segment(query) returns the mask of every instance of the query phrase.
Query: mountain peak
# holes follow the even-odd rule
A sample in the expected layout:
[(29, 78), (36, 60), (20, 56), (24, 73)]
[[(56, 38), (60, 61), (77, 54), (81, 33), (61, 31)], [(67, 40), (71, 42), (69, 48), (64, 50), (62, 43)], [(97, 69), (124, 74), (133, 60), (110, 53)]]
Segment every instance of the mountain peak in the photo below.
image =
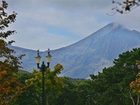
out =
[[(132, 31), (117, 23), (110, 23), (102, 28), (96, 32), (85, 38), (76, 43), (71, 45), (64, 48), (58, 49), (51, 52), (53, 57), (53, 63), (52, 61), (51, 65), (56, 65), (54, 64), (59, 63), (63, 65), (64, 69), (61, 74), (61, 76), (66, 76), (76, 78), (86, 78), (91, 74), (96, 74), (104, 68), (110, 66), (112, 63), (113, 59), (117, 58), (119, 54), (125, 51), (127, 51), (131, 49), (136, 48), (140, 46), (140, 33), (136, 31)], [(22, 49), (21, 50), (17, 48), (17, 49), (14, 50), (19, 53), (16, 55), (26, 54), (26, 56), (22, 59), (23, 61), (22, 65), (24, 69), (28, 70), (32, 70), (33, 67), (37, 67), (36, 66), (34, 62), (34, 56), (36, 56), (36, 51), (30, 51)], [(47, 52), (42, 52), (41, 55), (45, 55), (46, 53)]]
[(119, 23), (113, 22), (111, 23), (107, 26), (111, 26), (112, 29), (120, 28), (124, 28), (124, 26)]
[(119, 23), (113, 22), (111, 23), (110, 23), (106, 25), (102, 28), (94, 33), (93, 32), (90, 36), (86, 37), (90, 39), (97, 37), (101, 37), (109, 35), (109, 33), (113, 33), (114, 35), (114, 32), (127, 31), (129, 31), (129, 29), (128, 29), (124, 26)]

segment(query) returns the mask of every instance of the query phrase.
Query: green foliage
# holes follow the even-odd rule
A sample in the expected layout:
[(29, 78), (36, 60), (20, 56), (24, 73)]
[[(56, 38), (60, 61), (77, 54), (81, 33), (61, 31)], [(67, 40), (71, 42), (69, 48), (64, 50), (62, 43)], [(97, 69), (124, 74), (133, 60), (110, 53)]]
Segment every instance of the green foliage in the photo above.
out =
[[(41, 103), (42, 85), (42, 72), (34, 70), (33, 73), (20, 73), (19, 78), (20, 81), (25, 83), (27, 86), (26, 92), (25, 90), (24, 93), (23, 93), (18, 97), (17, 98), (16, 102), (13, 103), (13, 105), (40, 105)], [(55, 101), (57, 97), (58, 98), (59, 91), (63, 86), (63, 81), (58, 77), (58, 73), (59, 75), (63, 69), (63, 66), (61, 64), (57, 64), (54, 68), (55, 69), (51, 70), (48, 68), (46, 68), (45, 73), (45, 91), (47, 98), (46, 96), (47, 100), (47, 103), (49, 103), (49, 105), (51, 105), (52, 102), (52, 105), (54, 105), (54, 99)]]
[(90, 84), (90, 80), (79, 80), (67, 78), (63, 78), (64, 84), (64, 86), (59, 97), (56, 101), (58, 103), (55, 105), (90, 105), (88, 104), (90, 100), (91, 102), (92, 97), (90, 97), (92, 93), (92, 89), (91, 91), (90, 86), (91, 88)]
[[(140, 58), (140, 49), (135, 49), (131, 51), (128, 51), (120, 55), (119, 54), (119, 58), (114, 60), (114, 64), (113, 66), (108, 68), (104, 68), (102, 72), (97, 75), (91, 75), (92, 80), (85, 80), (75, 79), (64, 77), (59, 77), (57, 76), (61, 71), (63, 69), (62, 65), (58, 64), (58, 65), (54, 67), (54, 70), (47, 69), (46, 72), (46, 96), (48, 105), (133, 105), (131, 104), (136, 105), (133, 103), (140, 102), (136, 99), (140, 99), (139, 98), (138, 94), (133, 93), (129, 87), (130, 82), (136, 79), (135, 78), (135, 77), (139, 71), (135, 65), (137, 58)], [(26, 72), (24, 75), (20, 75), (21, 78), (19, 78), (22, 82), (26, 80), (26, 84), (28, 84), (28, 88), (17, 100), (18, 104), (19, 105), (40, 105), (41, 99), (41, 76), (42, 76), (40, 72), (35, 71), (32, 73), (27, 75)]]
[(24, 87), (24, 85), (19, 82), (17, 78), (17, 74), (18, 70), (20, 67), (20, 58), (22, 57), (18, 57), (14, 56), (14, 50), (13, 50), (9, 48), (9, 44), (10, 44), (15, 41), (12, 40), (8, 42), (7, 39), (8, 38), (13, 34), (14, 34), (15, 31), (11, 30), (8, 29), (9, 25), (15, 22), (17, 13), (13, 12), (12, 14), (7, 13), (8, 3), (6, 1), (2, 0), (0, 3), (0, 105), (8, 105), (23, 91)]
[[(140, 58), (140, 49), (133, 49), (132, 51), (128, 51), (120, 55), (119, 54), (119, 58), (114, 60), (114, 66), (107, 68), (103, 69), (103, 72), (98, 74), (97, 76), (91, 75), (93, 83), (93, 88), (97, 94), (96, 96), (95, 94), (96, 99), (96, 103), (98, 103), (98, 105), (132, 105), (132, 101), (130, 97), (130, 92), (131, 92), (129, 86), (130, 82), (135, 79), (135, 77), (139, 70), (138, 69), (135, 65), (137, 58)], [(133, 96), (135, 96), (135, 94), (131, 94)]]

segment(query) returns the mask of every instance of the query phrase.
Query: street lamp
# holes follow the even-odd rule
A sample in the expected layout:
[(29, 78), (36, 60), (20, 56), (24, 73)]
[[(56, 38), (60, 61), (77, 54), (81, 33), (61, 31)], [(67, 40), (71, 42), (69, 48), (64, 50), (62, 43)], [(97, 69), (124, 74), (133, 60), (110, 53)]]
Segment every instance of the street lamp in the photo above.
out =
[(41, 57), (39, 53), (39, 50), (37, 50), (37, 56), (35, 57), (35, 61), (37, 65), (37, 67), (42, 73), (42, 105), (46, 105), (46, 101), (45, 88), (45, 70), (49, 68), (51, 60), (52, 60), (52, 57), (50, 53), (50, 49), (48, 49), (48, 55), (46, 56), (47, 66), (45, 65), (44, 60), (41, 65), (40, 67), (40, 65)]

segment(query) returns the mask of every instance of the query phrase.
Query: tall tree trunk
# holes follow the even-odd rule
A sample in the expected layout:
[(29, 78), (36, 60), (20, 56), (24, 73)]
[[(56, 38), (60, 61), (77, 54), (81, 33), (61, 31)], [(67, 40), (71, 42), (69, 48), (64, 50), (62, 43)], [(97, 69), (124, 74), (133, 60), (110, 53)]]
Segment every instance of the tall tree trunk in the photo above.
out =
[(137, 104), (135, 105), (140, 105), (139, 102), (140, 104), (140, 98), (138, 94), (137, 96)]
[(129, 91), (130, 98), (133, 104), (133, 105), (137, 105), (135, 103), (134, 97), (133, 99), (131, 92)]

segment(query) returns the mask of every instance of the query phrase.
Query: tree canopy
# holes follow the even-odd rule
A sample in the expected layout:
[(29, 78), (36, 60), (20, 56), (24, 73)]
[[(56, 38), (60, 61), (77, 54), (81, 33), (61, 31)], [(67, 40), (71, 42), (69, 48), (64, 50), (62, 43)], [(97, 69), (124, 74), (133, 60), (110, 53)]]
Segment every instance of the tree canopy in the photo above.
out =
[(16, 75), (20, 67), (20, 57), (18, 57), (14, 56), (14, 50), (10, 49), (9, 44), (10, 44), (15, 41), (12, 40), (10, 41), (5, 40), (11, 35), (14, 34), (15, 31), (11, 30), (8, 30), (8, 28), (10, 24), (15, 22), (17, 13), (13, 12), (12, 14), (8, 14), (6, 10), (7, 10), (8, 6), (7, 2), (6, 1), (2, 1), (1, 3), (0, 10), (0, 105), (7, 105), (20, 93), (21, 93), (23, 88), (24, 88), (23, 84), (22, 84), (17, 80), (17, 76)]

